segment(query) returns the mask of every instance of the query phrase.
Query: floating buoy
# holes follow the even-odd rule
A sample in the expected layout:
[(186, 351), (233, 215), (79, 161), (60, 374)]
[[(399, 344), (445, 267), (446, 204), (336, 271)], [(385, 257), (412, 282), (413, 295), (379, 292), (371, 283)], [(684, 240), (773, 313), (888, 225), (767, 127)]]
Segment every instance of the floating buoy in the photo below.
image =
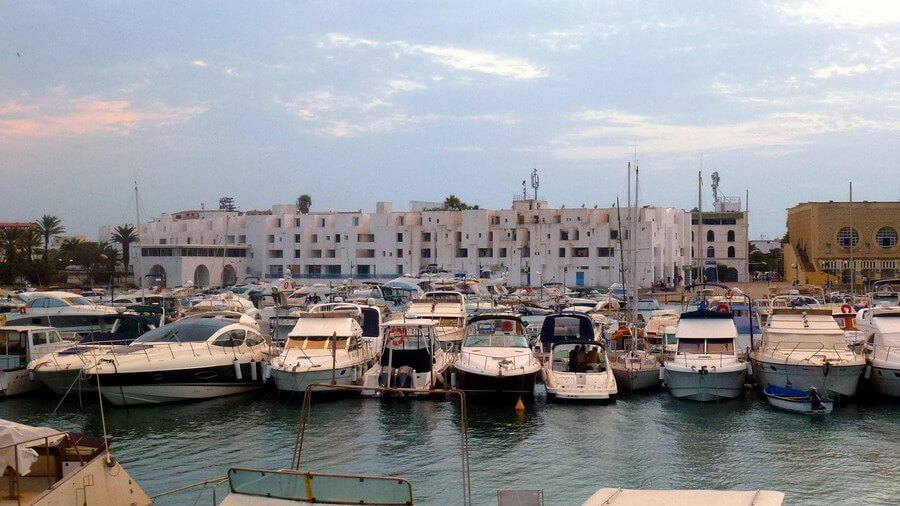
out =
[(519, 413), (524, 412), (525, 410), (525, 406), (521, 396), (520, 396), (517, 401), (515, 407), (515, 411)]

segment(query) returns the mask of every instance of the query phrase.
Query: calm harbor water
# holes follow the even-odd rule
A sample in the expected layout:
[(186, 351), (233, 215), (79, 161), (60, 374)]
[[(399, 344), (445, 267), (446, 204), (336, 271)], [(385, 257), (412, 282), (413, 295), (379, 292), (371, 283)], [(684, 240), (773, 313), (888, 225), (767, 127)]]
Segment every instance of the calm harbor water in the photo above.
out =
[[(900, 493), (900, 403), (868, 399), (839, 408), (830, 417), (811, 418), (773, 411), (756, 392), (741, 399), (714, 405), (678, 401), (661, 392), (627, 396), (610, 405), (549, 405), (538, 393), (523, 416), (515, 414), (512, 402), (470, 404), (470, 459), (474, 504), (496, 504), (497, 488), (543, 488), (546, 504), (579, 504), (600, 487), (774, 489), (787, 493), (787, 504), (804, 505), (841, 504), (896, 504)], [(265, 393), (192, 403), (128, 409), (105, 408), (115, 455), (150, 495), (224, 474), (230, 465), (267, 468), (289, 468), (299, 417), (300, 403)], [(322, 471), (405, 476), (411, 480), (417, 504), (461, 504), (461, 467), (458, 405), (452, 401), (347, 399), (314, 402), (302, 467)], [(99, 434), (99, 411), (96, 403), (65, 402), (55, 413), (57, 398), (32, 397), (0, 401), (0, 417), (19, 422)], [(161, 504), (211, 504), (211, 493), (197, 490), (161, 499)]]

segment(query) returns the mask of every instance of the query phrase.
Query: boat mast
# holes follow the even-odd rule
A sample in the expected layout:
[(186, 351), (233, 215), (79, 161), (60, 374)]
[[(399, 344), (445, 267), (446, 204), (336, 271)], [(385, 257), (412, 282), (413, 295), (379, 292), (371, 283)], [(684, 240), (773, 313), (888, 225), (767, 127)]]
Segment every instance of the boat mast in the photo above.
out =
[(617, 233), (619, 246), (620, 258), (620, 280), (624, 289), (626, 285), (625, 263), (622, 230), (621, 214), (618, 195), (617, 197), (616, 205), (617, 213), (618, 230)]
[(853, 304), (855, 300), (855, 273), (854, 254), (853, 252), (855, 245), (853, 241), (854, 232), (853, 225), (853, 202), (852, 181), (849, 181), (849, 238), (848, 238), (850, 254), (851, 284), (851, 304)]
[(639, 195), (639, 169), (636, 161), (635, 163), (635, 218), (632, 224), (633, 232), (632, 242), (633, 248), (633, 262), (632, 266), (633, 294), (633, 304), (632, 319), (633, 323), (632, 342), (632, 349), (637, 350), (637, 333), (638, 313), (639, 299), (638, 276), (638, 222), (640, 218)]
[[(139, 200), (139, 192), (137, 183), (135, 180), (134, 182), (135, 202), (136, 212), (138, 243), (140, 252), (138, 256), (138, 269), (140, 274), (139, 283), (141, 290), (141, 295), (142, 305), (144, 302), (144, 282), (143, 259), (143, 252), (140, 246), (141, 242), (141, 224)], [(130, 247), (130, 245), (126, 245), (125, 247)]]
[[(628, 213), (626, 217), (626, 231), (630, 236), (632, 232), (633, 210), (631, 204), (631, 162), (627, 162), (627, 207)], [(623, 291), (624, 289), (626, 304), (631, 293), (630, 281), (625, 281), (623, 284)], [(626, 267), (623, 262), (623, 269), (627, 270), (629, 279), (631, 276), (631, 272), (633, 266)], [(631, 247), (633, 238), (629, 237), (628, 246)], [(626, 311), (626, 324), (628, 320), (630, 311)], [(629, 251), (629, 265), (631, 262), (631, 251)]]
[[(703, 227), (702, 196), (702, 159), (701, 161), (701, 169), (698, 173), (698, 242), (699, 240), (697, 253), (698, 265), (698, 274), (699, 282), (701, 283), (705, 282), (705, 255), (703, 245)], [(696, 279), (694, 282), (698, 282)]]

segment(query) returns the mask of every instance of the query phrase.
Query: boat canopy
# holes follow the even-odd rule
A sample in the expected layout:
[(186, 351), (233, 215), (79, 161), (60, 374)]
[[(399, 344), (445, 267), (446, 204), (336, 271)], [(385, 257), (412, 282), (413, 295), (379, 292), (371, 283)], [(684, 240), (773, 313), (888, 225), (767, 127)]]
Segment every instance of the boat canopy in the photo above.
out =
[(682, 314), (676, 329), (676, 339), (689, 338), (695, 339), (718, 338), (737, 338), (737, 329), (730, 313), (719, 312), (706, 310), (699, 310)]
[(223, 328), (236, 323), (232, 320), (213, 318), (193, 318), (180, 320), (170, 324), (148, 331), (133, 341), (133, 344), (167, 342), (177, 343), (182, 342), (203, 342), (207, 340), (214, 334)]
[(0, 419), (0, 468), (17, 470), (20, 475), (24, 476), (29, 474), (32, 465), (39, 460), (39, 454), (30, 447), (42, 447), (48, 443), (53, 445), (67, 436), (52, 428), (30, 426), (6, 420)]
[(560, 341), (577, 339), (589, 341), (594, 341), (595, 335), (593, 324), (593, 320), (585, 314), (572, 312), (566, 312), (547, 315), (543, 322), (540, 334), (540, 342), (546, 345), (551, 345)]
[(347, 337), (358, 336), (362, 334), (362, 329), (355, 319), (346, 315), (342, 317), (320, 317), (328, 313), (309, 313), (302, 316), (297, 322), (287, 337), (294, 338), (317, 337), (328, 336)]

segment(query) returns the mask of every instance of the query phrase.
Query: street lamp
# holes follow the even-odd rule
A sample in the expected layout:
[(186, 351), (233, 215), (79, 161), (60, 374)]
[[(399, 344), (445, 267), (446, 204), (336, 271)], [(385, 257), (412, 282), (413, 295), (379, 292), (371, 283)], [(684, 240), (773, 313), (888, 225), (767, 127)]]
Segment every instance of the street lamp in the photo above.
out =
[(540, 297), (542, 300), (543, 296), (543, 291), (542, 272), (540, 271), (536, 271), (536, 273), (539, 277), (540, 293)]
[(795, 262), (791, 264), (791, 267), (795, 269), (795, 284), (799, 286), (799, 264)]

